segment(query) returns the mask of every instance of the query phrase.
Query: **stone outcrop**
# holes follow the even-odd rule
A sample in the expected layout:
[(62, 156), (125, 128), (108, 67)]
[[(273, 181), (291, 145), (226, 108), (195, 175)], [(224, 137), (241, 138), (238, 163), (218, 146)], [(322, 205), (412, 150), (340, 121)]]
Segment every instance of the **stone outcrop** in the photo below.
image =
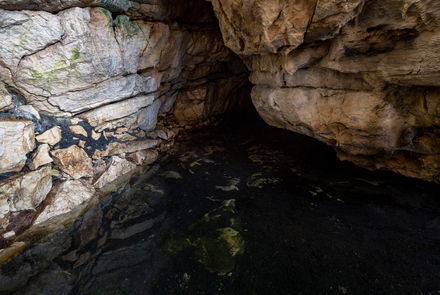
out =
[(35, 222), (35, 224), (41, 223), (53, 217), (67, 213), (74, 208), (90, 199), (94, 194), (95, 191), (93, 187), (86, 182), (82, 180), (68, 180), (56, 186), (53, 190), (53, 194), (51, 202), (47, 205), (42, 213), (38, 217)]
[(210, 0), (218, 17), (225, 44), (243, 58), (251, 73), (250, 80), (255, 85), (252, 91), (252, 100), (260, 115), (271, 125), (309, 135), (335, 147), (339, 157), (371, 170), (378, 169), (390, 170), (407, 176), (439, 182), (440, 164), (439, 117), (440, 93), (440, 56), (438, 52), (440, 36), (440, 8), (436, 1), (416, 1), (396, 0), (384, 2), (355, 0), (345, 1), (239, 1)]
[(55, 165), (60, 169), (70, 175), (72, 178), (77, 179), (84, 177), (93, 177), (92, 160), (88, 156), (84, 150), (76, 145), (73, 145), (68, 148), (51, 151), (51, 154), (54, 160)]
[(17, 172), (21, 170), (25, 164), (27, 159), (26, 154), (32, 151), (35, 147), (35, 143), (34, 126), (33, 122), (26, 120), (0, 120), (0, 173), (13, 172)]

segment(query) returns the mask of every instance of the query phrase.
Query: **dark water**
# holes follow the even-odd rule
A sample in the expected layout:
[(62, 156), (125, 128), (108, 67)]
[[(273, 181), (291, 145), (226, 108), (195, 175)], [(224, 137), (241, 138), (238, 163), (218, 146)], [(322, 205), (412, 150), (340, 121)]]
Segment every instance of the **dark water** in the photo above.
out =
[(383, 172), (371, 173), (337, 161), (333, 149), (310, 138), (267, 126), (254, 114), (242, 114), (216, 127), (182, 135), (172, 154), (156, 164), (152, 171), (131, 181), (124, 189), (106, 198), (73, 224), (46, 237), (2, 267), (0, 290), (6, 294), (440, 294), (440, 186)]

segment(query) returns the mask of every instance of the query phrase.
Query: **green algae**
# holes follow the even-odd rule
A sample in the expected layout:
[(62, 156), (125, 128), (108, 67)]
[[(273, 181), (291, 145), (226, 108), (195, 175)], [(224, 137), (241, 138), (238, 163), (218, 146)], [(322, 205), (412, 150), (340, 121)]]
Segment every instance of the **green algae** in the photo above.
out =
[(235, 214), (233, 200), (225, 201), (222, 206), (206, 214), (190, 226), (187, 234), (177, 233), (172, 233), (167, 237), (162, 249), (163, 252), (170, 256), (174, 257), (187, 250), (186, 253), (190, 253), (193, 259), (201, 264), (209, 271), (221, 275), (225, 275), (234, 269), (237, 257), (244, 253), (244, 241), (242, 237), (242, 229), (240, 220)]

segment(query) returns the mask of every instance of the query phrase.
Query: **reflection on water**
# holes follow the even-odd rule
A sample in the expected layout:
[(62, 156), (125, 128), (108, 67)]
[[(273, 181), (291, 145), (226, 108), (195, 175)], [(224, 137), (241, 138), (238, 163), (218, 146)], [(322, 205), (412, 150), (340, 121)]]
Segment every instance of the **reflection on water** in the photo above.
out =
[(218, 128), (183, 135), (172, 154), (158, 163), (148, 172), (131, 180), (124, 188), (103, 199), (75, 222), (51, 233), (35, 233), (35, 244), (1, 267), (0, 294), (337, 294), (434, 294), (440, 291), (440, 215), (439, 186), (386, 173), (371, 173), (354, 169), (337, 161), (331, 149), (309, 138), (269, 127), (253, 116), (242, 116)]

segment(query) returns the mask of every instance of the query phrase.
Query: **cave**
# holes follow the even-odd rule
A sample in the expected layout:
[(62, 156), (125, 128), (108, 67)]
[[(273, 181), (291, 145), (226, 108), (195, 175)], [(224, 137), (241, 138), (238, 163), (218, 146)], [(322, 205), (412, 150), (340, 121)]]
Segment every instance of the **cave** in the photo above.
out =
[(288, 0), (277, 1), (249, 0), (63, 0), (0, 0), (0, 294), (383, 294), (440, 294), (440, 185), (440, 7), (435, 1), (379, 0), (322, 1)]

